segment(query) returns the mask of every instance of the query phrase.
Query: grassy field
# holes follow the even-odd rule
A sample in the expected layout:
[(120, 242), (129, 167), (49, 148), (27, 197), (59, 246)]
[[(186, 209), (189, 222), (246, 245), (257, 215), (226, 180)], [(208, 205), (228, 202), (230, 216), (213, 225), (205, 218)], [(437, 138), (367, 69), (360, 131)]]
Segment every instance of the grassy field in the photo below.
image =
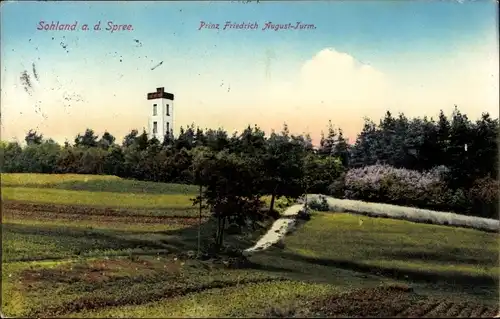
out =
[[(46, 317), (176, 317), (298, 315), (409, 315), (489, 316), (493, 314), (498, 303), (498, 235), (475, 230), (422, 224), (379, 218), (363, 217), (342, 213), (315, 212), (310, 220), (286, 238), (283, 245), (252, 256), (247, 264), (236, 266), (215, 260), (199, 261), (186, 258), (184, 252), (197, 249), (198, 213), (189, 200), (196, 192), (196, 187), (168, 184), (135, 182), (107, 176), (13, 174), (2, 174), (2, 312), (9, 316)], [(252, 233), (228, 235), (227, 241), (238, 248), (250, 247), (266, 230), (260, 229)], [(214, 225), (204, 211), (200, 232), (205, 241), (210, 240)], [(409, 292), (379, 287), (410, 286), (414, 291)]]
[(2, 200), (52, 204), (131, 208), (163, 209), (168, 208), (185, 208), (192, 204), (191, 199), (196, 195), (198, 190), (196, 186), (161, 183), (152, 183), (122, 179), (114, 176), (101, 176), (69, 174), (65, 175), (57, 174), (50, 175), (46, 174), (2, 174), (1, 178), (2, 194)]
[(1, 179), (1, 183), (2, 187), (7, 187), (40, 188), (44, 188), (81, 191), (134, 194), (171, 194), (180, 195), (178, 194), (188, 195), (197, 194), (198, 188), (192, 185), (161, 183), (153, 183), (141, 181), (123, 179), (115, 176), (97, 175), (59, 174), (2, 174)]

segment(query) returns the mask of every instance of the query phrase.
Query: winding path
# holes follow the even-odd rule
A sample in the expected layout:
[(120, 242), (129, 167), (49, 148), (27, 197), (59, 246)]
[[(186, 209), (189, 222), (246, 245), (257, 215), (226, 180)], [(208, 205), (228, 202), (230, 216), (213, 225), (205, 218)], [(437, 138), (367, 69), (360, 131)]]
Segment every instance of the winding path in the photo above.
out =
[(252, 247), (245, 250), (242, 254), (249, 255), (258, 251), (264, 250), (276, 243), (285, 236), (290, 229), (296, 222), (295, 216), (299, 214), (300, 211), (304, 209), (304, 204), (297, 204), (287, 208), (280, 218), (274, 222), (270, 230), (266, 234), (262, 236), (256, 244)]

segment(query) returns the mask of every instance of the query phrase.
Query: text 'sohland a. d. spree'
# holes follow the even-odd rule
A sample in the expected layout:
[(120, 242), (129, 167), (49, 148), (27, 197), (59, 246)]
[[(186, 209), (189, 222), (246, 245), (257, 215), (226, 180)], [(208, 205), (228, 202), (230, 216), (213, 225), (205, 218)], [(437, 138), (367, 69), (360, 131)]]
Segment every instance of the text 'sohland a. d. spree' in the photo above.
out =
[(48, 22), (43, 20), (40, 20), (37, 26), (37, 30), (44, 31), (91, 31), (89, 30), (99, 31), (103, 30), (111, 32), (111, 33), (119, 31), (133, 31), (134, 29), (131, 24), (118, 24), (111, 21), (106, 22), (103, 26), (100, 21), (94, 24), (83, 23), (76, 21), (73, 23), (62, 23), (58, 21), (52, 21)]

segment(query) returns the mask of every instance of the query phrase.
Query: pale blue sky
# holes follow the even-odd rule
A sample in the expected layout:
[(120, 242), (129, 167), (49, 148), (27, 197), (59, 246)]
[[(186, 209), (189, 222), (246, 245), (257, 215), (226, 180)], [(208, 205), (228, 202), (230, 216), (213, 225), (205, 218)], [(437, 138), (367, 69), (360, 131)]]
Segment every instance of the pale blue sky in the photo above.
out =
[[(38, 127), (40, 131), (60, 141), (71, 139), (88, 126), (100, 133), (106, 129), (120, 138), (131, 129), (148, 125), (144, 94), (160, 86), (175, 94), (175, 129), (192, 122), (203, 127), (222, 126), (231, 131), (256, 122), (266, 130), (280, 127), (285, 120), (294, 132), (309, 131), (316, 139), (330, 118), (353, 138), (360, 129), (363, 116), (367, 115), (377, 120), (388, 109), (414, 115), (436, 115), (440, 108), (450, 111), (455, 103), (474, 118), (486, 110), (498, 117), (498, 83), (497, 4), (493, 1), (458, 2), (452, 1), (316, 1), (242, 3), (230, 2), (165, 2), (14, 2), (2, 4), (1, 42), (2, 46), (2, 139), (22, 138), (27, 130)], [(40, 31), (36, 29), (40, 20), (94, 25), (98, 21), (133, 25), (133, 30), (113, 33), (105, 31)], [(259, 30), (198, 30), (201, 21), (224, 24), (226, 21), (259, 23)], [(314, 30), (261, 31), (267, 21), (275, 23), (301, 22), (316, 25)], [(19, 75), (25, 69), (32, 74), (32, 62), (36, 65), (39, 81), (34, 80), (32, 96), (28, 95), (20, 84)], [(151, 70), (161, 60), (162, 66)]]

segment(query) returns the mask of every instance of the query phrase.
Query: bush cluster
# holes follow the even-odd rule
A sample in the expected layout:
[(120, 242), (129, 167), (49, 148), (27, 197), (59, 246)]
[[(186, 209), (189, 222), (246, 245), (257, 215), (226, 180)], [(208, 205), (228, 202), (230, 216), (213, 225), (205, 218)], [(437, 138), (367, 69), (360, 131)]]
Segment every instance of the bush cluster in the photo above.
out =
[(318, 198), (314, 197), (313, 199), (309, 200), (308, 199), (307, 205), (310, 209), (318, 211), (328, 211), (330, 210), (326, 197), (325, 197), (321, 195)]
[(405, 169), (399, 169), (386, 165), (373, 165), (349, 170), (345, 177), (345, 188), (344, 197), (348, 199), (359, 200), (431, 209), (443, 211), (452, 211), (468, 215), (490, 218), (498, 217), (498, 204), (499, 198), (498, 189), (498, 181), (488, 177), (476, 180), (471, 189), (453, 189), (447, 186), (446, 179), (448, 172), (446, 168), (440, 167), (432, 170), (421, 172)]

